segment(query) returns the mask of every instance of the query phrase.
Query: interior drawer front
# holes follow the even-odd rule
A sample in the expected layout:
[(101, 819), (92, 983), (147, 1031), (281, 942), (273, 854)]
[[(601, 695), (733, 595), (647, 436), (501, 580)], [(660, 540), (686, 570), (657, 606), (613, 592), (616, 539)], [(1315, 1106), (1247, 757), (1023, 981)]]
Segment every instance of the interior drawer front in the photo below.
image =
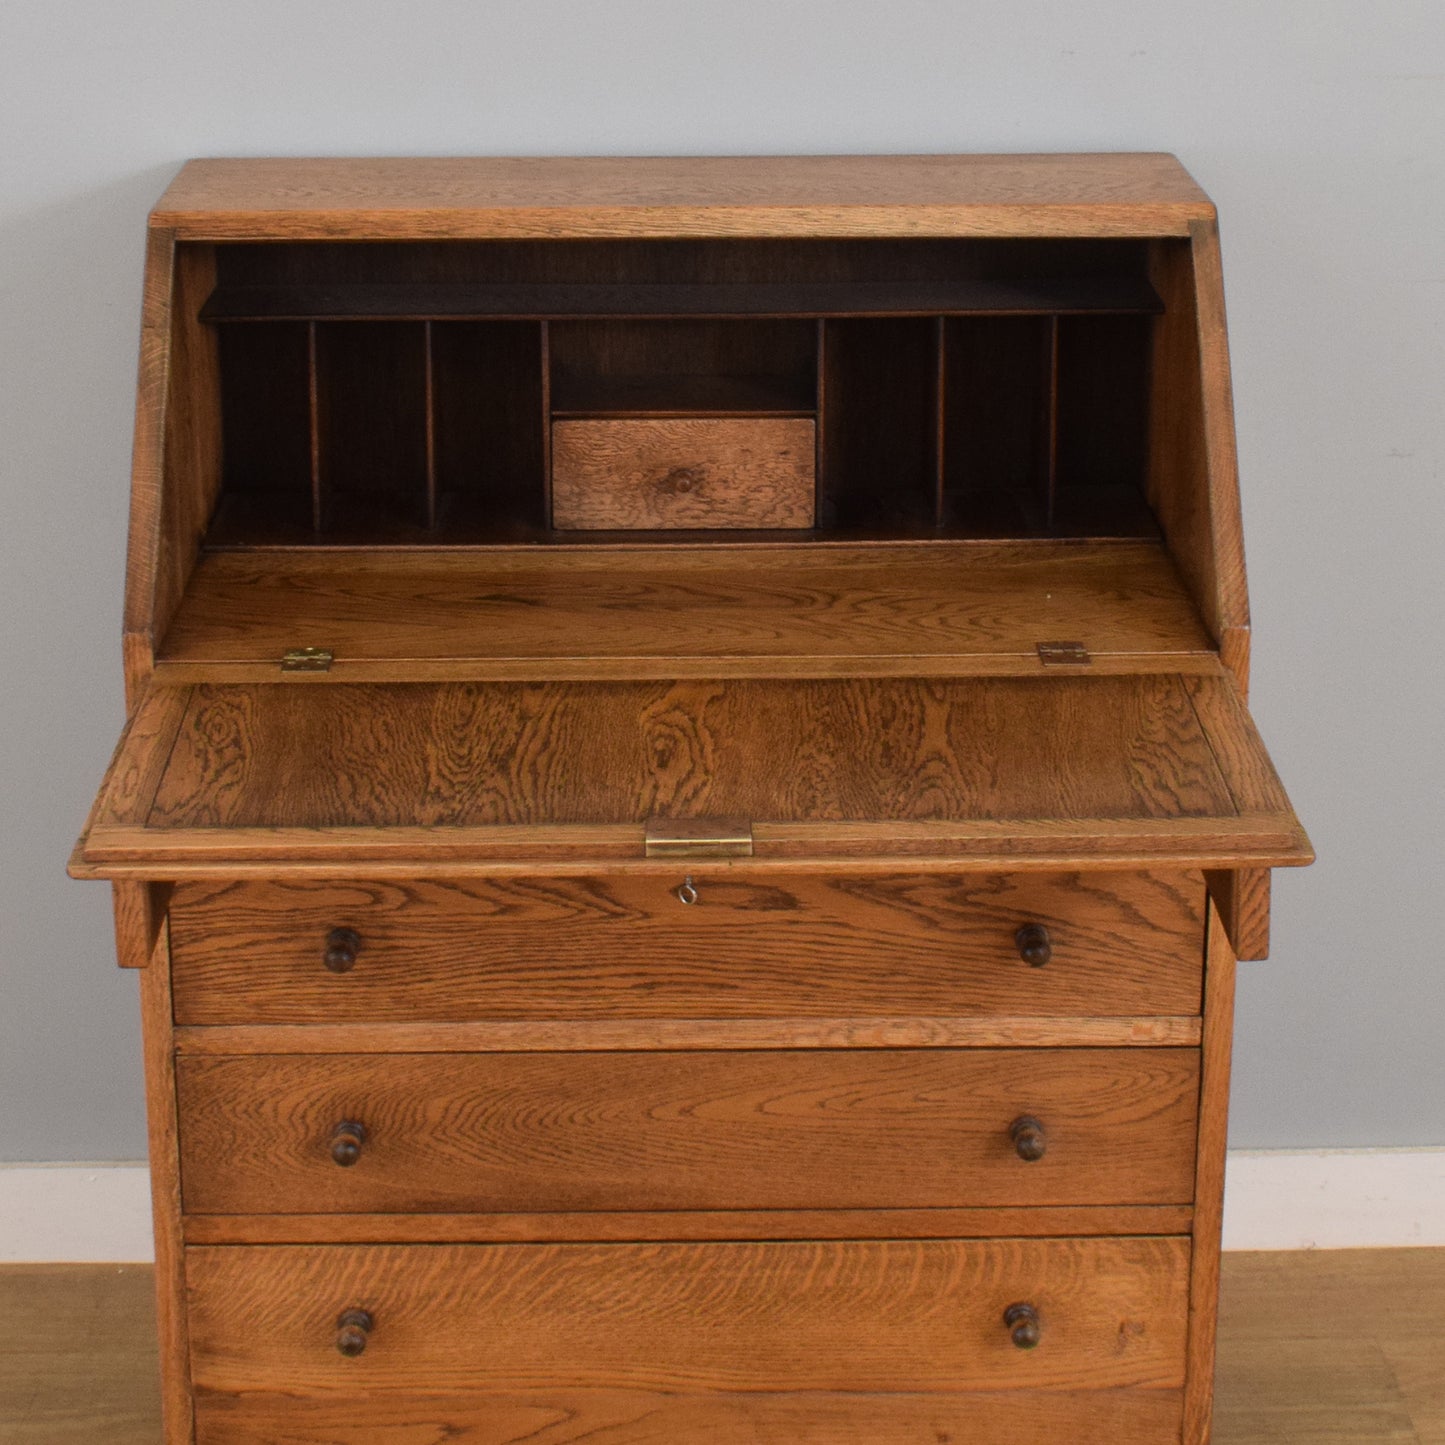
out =
[(604, 530), (806, 528), (813, 526), (815, 507), (815, 422), (808, 419), (686, 418), (678, 419), (572, 420), (552, 423), (552, 522), (557, 529)]
[[(178, 1024), (641, 1018), (1195, 1015), (1201, 1000), (1204, 882), (1198, 872), (975, 875), (731, 875), (695, 870), (696, 902), (678, 897), (688, 870), (676, 874), (448, 881), (186, 882), (176, 886), (169, 915)], [(1018, 938), (1028, 926), (1044, 930), (1047, 962), (1025, 962)]]
[(1061, 1050), (821, 1050), (728, 1052), (351, 1055), (183, 1057), (177, 1063), (184, 1207), (191, 1213), (255, 1214), (892, 1208), (992, 1206), (1178, 1204), (1192, 1199), (1199, 1068), (1197, 1050), (1136, 1048)]
[[(1178, 1388), (1183, 1379), (1189, 1245), (1183, 1238), (474, 1246), (219, 1246), (186, 1250), (193, 1383), (200, 1392), (274, 1392), (362, 1401), (388, 1396), (524, 1392), (534, 1400), (562, 1405), (573, 1393), (600, 1389), (694, 1395), (712, 1391), (937, 1392), (1125, 1387)], [(1019, 1349), (1004, 1316), (1020, 1303), (1036, 1310), (1040, 1346)], [(360, 1329), (362, 1353), (346, 1355), (338, 1348), (339, 1318), (357, 1309), (370, 1315), (370, 1330)]]

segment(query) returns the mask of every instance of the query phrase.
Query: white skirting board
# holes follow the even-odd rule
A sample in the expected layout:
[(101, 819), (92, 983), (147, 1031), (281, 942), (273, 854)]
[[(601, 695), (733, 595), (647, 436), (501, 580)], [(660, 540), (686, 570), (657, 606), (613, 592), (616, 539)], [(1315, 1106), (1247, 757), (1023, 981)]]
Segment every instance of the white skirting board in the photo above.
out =
[[(1224, 1244), (1228, 1250), (1272, 1250), (1368, 1247), (1445, 1246), (1445, 1149), (1359, 1149), (1355, 1150), (1231, 1152), (1228, 1168)], [(142, 1165), (0, 1165), (0, 1262), (143, 1262), (151, 1259), (151, 1224), (147, 1173)]]

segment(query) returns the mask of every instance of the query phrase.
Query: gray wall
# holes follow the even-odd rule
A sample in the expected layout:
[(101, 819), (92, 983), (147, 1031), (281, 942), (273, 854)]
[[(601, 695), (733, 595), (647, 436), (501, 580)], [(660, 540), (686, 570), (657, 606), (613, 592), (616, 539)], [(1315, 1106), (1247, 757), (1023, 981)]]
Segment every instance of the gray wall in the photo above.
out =
[(0, 691), (0, 1160), (137, 1158), (144, 1143), (133, 980), (112, 966), (107, 888), (65, 881), (62, 866), (120, 725), (119, 607), (144, 213), (180, 161), (190, 154), (622, 153), (1173, 149), (1221, 205), (1256, 631), (1255, 712), (1323, 860), (1311, 871), (1278, 876), (1274, 960), (1247, 967), (1242, 982), (1234, 1143), (1249, 1147), (1445, 1143), (1445, 993), (1433, 938), (1441, 872), (1443, 649), (1436, 624), (1445, 552), (1445, 21), (1438, 0), (1259, 0), (964, 3), (761, 0), (513, 0), (227, 0), (5, 0), (0, 9), (0, 597), (4, 687)]

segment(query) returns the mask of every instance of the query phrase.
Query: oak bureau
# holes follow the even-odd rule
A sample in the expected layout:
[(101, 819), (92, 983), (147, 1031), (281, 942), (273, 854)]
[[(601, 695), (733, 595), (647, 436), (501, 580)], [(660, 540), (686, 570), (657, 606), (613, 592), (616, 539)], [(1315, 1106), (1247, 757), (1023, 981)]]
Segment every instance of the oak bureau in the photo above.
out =
[(167, 1442), (203, 1445), (674, 1445), (1201, 1444), (1208, 1440), (1235, 959), (1266, 952), (1270, 870), (1312, 857), (1246, 709), (1250, 641), (1215, 210), (1172, 156), (1084, 155), (612, 160), (211, 160), (187, 164), (150, 217), (124, 627), (129, 721), (71, 867), (113, 882), (120, 963), (141, 970)]

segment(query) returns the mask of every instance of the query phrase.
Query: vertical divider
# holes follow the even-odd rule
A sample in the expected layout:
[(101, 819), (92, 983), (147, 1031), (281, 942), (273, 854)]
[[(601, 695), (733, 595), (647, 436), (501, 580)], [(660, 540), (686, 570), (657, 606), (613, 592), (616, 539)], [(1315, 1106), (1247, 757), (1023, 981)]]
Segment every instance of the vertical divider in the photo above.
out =
[(934, 518), (934, 530), (942, 530), (945, 520), (945, 475), (947, 372), (947, 318), (940, 315), (935, 321), (934, 458), (935, 477)]
[(1048, 410), (1046, 464), (1045, 524), (1048, 531), (1053, 532), (1056, 526), (1059, 412), (1059, 341), (1060, 317), (1056, 314), (1050, 317), (1049, 345)]
[(541, 411), (543, 475), (542, 479), (544, 527), (550, 530), (552, 526), (553, 505), (552, 498), (552, 421), (550, 335), (550, 325), (545, 318), (540, 321)]
[(826, 456), (825, 439), (827, 415), (826, 406), (826, 318), (818, 317), (816, 325), (815, 366), (815, 448), (814, 503), (813, 525), (815, 530), (822, 526), (826, 478)]
[(320, 422), (320, 401), (317, 322), (312, 320), (308, 322), (308, 374), (311, 488), (311, 518), (313, 531), (319, 533), (322, 529), (323, 515)]
[(426, 528), (434, 531), (438, 521), (438, 488), (437, 475), (435, 366), (433, 340), (433, 320), (427, 319), (424, 323), (425, 446), (426, 458)]

